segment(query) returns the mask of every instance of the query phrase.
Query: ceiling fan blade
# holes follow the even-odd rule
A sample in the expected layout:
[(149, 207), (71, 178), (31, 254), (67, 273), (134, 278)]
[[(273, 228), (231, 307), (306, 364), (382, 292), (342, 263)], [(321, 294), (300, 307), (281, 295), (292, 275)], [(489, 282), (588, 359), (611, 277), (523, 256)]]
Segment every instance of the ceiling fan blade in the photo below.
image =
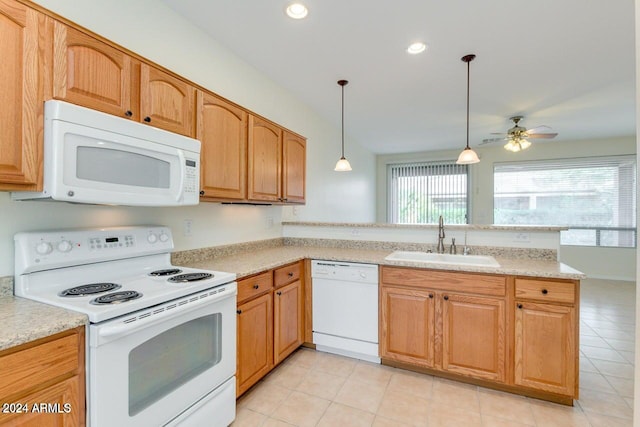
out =
[(526, 133), (529, 134), (549, 133), (553, 133), (553, 129), (551, 127), (544, 125), (543, 125), (527, 130)]
[(533, 133), (527, 135), (526, 138), (537, 139), (550, 139), (554, 138), (559, 134), (557, 133)]
[(478, 145), (482, 145), (491, 143), (504, 140), (507, 138), (489, 138), (487, 139), (483, 139), (481, 143)]
[(503, 132), (497, 132), (495, 133), (489, 133), (492, 135), (504, 135), (506, 136), (507, 134)]

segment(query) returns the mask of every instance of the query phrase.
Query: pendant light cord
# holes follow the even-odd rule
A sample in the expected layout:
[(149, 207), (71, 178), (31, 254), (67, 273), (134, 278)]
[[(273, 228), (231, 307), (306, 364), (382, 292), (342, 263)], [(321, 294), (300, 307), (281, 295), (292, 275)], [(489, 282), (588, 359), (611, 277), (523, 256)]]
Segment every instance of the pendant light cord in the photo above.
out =
[(468, 70), (467, 77), (467, 106), (466, 104), (467, 111), (466, 109), (467, 114), (466, 133), (466, 149), (469, 149), (469, 108), (470, 86), (470, 61), (467, 61)]
[(342, 157), (340, 158), (345, 158), (344, 155), (344, 84), (341, 85), (342, 93), (342, 104), (341, 108), (342, 110), (341, 125), (342, 145)]
[(342, 124), (341, 125), (342, 147), (342, 155), (341, 159), (344, 159), (344, 105), (344, 86), (348, 84), (348, 80), (339, 80), (337, 83), (341, 86), (342, 90), (341, 101), (341, 105), (342, 113), (341, 120)]

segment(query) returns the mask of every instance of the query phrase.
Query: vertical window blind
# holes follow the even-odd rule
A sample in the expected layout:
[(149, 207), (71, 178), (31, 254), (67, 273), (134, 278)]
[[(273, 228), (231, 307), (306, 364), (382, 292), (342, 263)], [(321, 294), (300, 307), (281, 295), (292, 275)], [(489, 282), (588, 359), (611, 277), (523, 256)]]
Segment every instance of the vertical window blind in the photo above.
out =
[(636, 156), (611, 156), (609, 157), (579, 158), (498, 164), (494, 164), (494, 224), (556, 225), (570, 227), (561, 233), (561, 244), (568, 245), (636, 247)]
[(441, 214), (446, 224), (467, 224), (468, 212), (468, 166), (440, 162), (438, 163), (417, 163), (388, 165), (388, 218), (391, 223), (426, 224), (437, 223)]

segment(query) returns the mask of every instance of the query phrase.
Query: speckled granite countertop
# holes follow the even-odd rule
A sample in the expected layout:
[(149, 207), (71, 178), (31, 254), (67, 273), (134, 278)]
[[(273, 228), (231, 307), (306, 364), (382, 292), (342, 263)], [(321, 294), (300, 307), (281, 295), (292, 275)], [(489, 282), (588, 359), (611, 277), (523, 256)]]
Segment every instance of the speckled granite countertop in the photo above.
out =
[(88, 320), (86, 315), (11, 295), (1, 295), (0, 300), (0, 345), (0, 350), (6, 349), (76, 327), (86, 325)]
[[(273, 240), (179, 252), (173, 255), (172, 261), (175, 265), (236, 273), (239, 279), (306, 258), (336, 261), (352, 262), (444, 270), (569, 279), (585, 279), (584, 274), (566, 265), (547, 258), (506, 258), (495, 256), (500, 268), (387, 261), (385, 257), (393, 251), (379, 248), (337, 247), (313, 246), (314, 240), (296, 240), (307, 244), (283, 245), (281, 238)], [(12, 295), (12, 277), (0, 278), (0, 351), (12, 347), (88, 323), (87, 317), (83, 314), (21, 298)]]
[(281, 246), (260, 249), (219, 257), (189, 261), (188, 255), (183, 253), (180, 265), (189, 267), (231, 272), (237, 274), (238, 278), (249, 276), (270, 269), (306, 258), (315, 259), (376, 264), (381, 265), (400, 266), (455, 271), (461, 271), (526, 276), (573, 279), (585, 279), (584, 274), (562, 263), (548, 260), (495, 258), (501, 264), (499, 268), (408, 262), (388, 261), (384, 258), (393, 251), (380, 250), (300, 246)]

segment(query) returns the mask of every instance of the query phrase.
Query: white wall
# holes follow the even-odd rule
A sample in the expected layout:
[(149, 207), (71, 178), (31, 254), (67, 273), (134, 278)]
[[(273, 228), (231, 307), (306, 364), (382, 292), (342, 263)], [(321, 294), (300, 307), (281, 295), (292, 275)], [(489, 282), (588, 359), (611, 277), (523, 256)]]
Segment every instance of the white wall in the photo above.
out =
[[(278, 237), (282, 235), (280, 223), (284, 212), (286, 217), (307, 220), (325, 220), (369, 222), (374, 218), (374, 195), (375, 156), (348, 138), (345, 142), (347, 155), (355, 171), (343, 174), (332, 171), (340, 152), (340, 130), (300, 102), (289, 93), (184, 20), (161, 2), (152, 0), (74, 0), (37, 0), (42, 6), (139, 54), (247, 108), (307, 137), (307, 205), (296, 208), (296, 217), (293, 209), (278, 206), (264, 207), (213, 204), (207, 203), (191, 207), (167, 208), (135, 208), (76, 205), (52, 202), (13, 202), (7, 193), (0, 193), (0, 276), (13, 275), (13, 235), (18, 231), (72, 227), (92, 227), (156, 223), (171, 226), (179, 250)], [(193, 219), (192, 237), (182, 236), (183, 219)], [(336, 108), (339, 108), (339, 90), (336, 88)], [(328, 88), (334, 88), (335, 82), (327, 82)], [(269, 227), (269, 218), (273, 219), (274, 225)]]
[[(479, 164), (471, 165), (471, 191), (470, 198), (472, 218), (470, 222), (476, 224), (491, 224), (493, 220), (493, 163), (521, 160), (561, 159), (565, 158), (632, 154), (636, 154), (636, 139), (632, 137), (621, 137), (603, 140), (535, 142), (528, 150), (518, 153), (511, 153), (503, 149), (500, 144), (475, 148), (481, 160)], [(561, 246), (559, 260), (585, 273), (590, 277), (629, 280), (634, 280), (636, 272), (636, 250), (627, 248), (588, 248), (572, 246)], [(377, 157), (376, 217), (378, 222), (387, 222), (386, 207), (387, 196), (386, 169), (388, 164), (406, 161), (425, 161), (456, 160), (460, 150), (445, 150), (430, 152), (383, 155)]]

